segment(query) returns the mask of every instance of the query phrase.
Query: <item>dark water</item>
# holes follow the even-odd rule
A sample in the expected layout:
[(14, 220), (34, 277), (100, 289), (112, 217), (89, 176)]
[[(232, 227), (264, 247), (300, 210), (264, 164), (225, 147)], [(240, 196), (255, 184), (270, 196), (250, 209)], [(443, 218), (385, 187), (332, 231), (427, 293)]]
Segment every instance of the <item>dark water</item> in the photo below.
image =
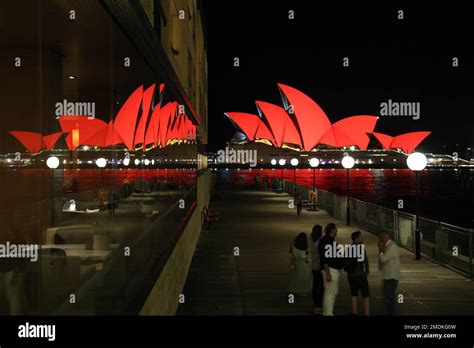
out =
[[(420, 190), (420, 215), (427, 218), (464, 227), (472, 227), (472, 221), (474, 217), (473, 193), (460, 185), (459, 173), (454, 170), (442, 170), (424, 170), (419, 176)], [(404, 205), (403, 211), (415, 214), (416, 195), (415, 174), (407, 169), (355, 169), (350, 171), (350, 196), (365, 201), (393, 209), (397, 209), (398, 200), (402, 198)], [(228, 170), (220, 169), (218, 175), (220, 179), (240, 185), (253, 185), (255, 181), (255, 176), (258, 172), (262, 179), (266, 174), (269, 178), (282, 176), (287, 180), (293, 181), (295, 173), (294, 169), (278, 169)], [(346, 195), (346, 171), (342, 169), (315, 169), (316, 187), (341, 195)], [(309, 169), (298, 169), (296, 173), (296, 183), (309, 187), (313, 186), (313, 171)]]
[[(70, 185), (79, 191), (93, 190), (104, 185), (109, 186), (117, 186), (139, 179), (151, 180), (156, 182), (177, 185), (192, 185), (196, 181), (195, 171), (175, 169), (143, 170), (136, 169), (118, 170), (111, 169), (102, 171), (95, 169), (70, 170), (60, 171), (60, 177), (52, 178), (51, 171), (21, 169), (0, 171), (0, 180), (2, 188), (2, 198), (0, 204), (0, 210), (8, 209), (15, 206), (31, 204), (60, 191)], [(420, 173), (420, 216), (464, 227), (473, 227), (474, 212), (473, 191), (460, 187), (459, 171), (446, 170), (426, 170)], [(365, 201), (396, 210), (399, 198), (405, 202), (403, 211), (415, 213), (415, 174), (408, 169), (353, 169), (350, 174), (350, 196)], [(255, 176), (258, 172), (262, 179), (266, 175), (270, 178), (283, 176), (287, 180), (293, 181), (294, 169), (278, 169), (228, 170), (220, 169), (217, 174), (221, 180), (241, 185), (253, 185)], [(316, 187), (345, 196), (346, 188), (346, 172), (342, 169), (316, 169)], [(296, 182), (310, 188), (313, 184), (313, 171), (309, 169), (300, 169), (296, 171)], [(473, 176), (471, 171), (471, 181)]]

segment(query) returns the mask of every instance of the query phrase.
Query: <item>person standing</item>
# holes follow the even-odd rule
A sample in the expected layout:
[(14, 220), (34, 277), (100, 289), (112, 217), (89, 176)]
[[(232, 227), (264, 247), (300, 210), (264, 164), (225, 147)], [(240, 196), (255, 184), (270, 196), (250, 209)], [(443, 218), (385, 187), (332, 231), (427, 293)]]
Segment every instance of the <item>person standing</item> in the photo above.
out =
[(260, 176), (261, 175), (257, 174), (255, 176), (255, 189), (258, 190), (260, 189)]
[[(359, 291), (363, 297), (364, 309), (364, 314), (368, 316), (370, 312), (369, 307), (370, 292), (368, 283), (369, 265), (366, 251), (363, 243), (362, 234), (360, 231), (352, 232), (351, 238), (353, 242), (354, 250), (358, 251), (353, 257), (349, 259), (346, 271), (348, 276), (348, 280), (350, 288), (351, 294), (352, 314), (357, 315), (357, 305)], [(362, 253), (363, 250), (363, 256), (358, 253)]]
[(266, 174), (264, 177), (264, 190), (266, 191), (268, 190), (269, 182), (269, 178)]
[(302, 190), (300, 189), (299, 188), (296, 192), (295, 199), (296, 201), (297, 215), (298, 217), (301, 213), (302, 208), (303, 198)]
[(318, 246), (318, 249), (321, 261), (322, 269), (321, 271), (324, 285), (323, 308), (323, 315), (332, 317), (334, 308), (335, 300), (337, 296), (339, 288), (339, 282), (340, 272), (343, 267), (343, 259), (337, 257), (334, 251), (337, 250), (337, 244), (335, 238), (337, 235), (337, 226), (333, 223), (329, 223), (325, 228), (325, 235), (321, 240)]
[(318, 248), (322, 235), (322, 225), (314, 225), (312, 229), (311, 238), (311, 250), (312, 264), (313, 286), (312, 294), (313, 302), (313, 313), (318, 315), (322, 315), (322, 301), (324, 292), (324, 288), (323, 279), (321, 271), (321, 262)]
[(304, 296), (310, 294), (312, 287), (312, 282), (308, 257), (308, 242), (306, 233), (300, 233), (294, 240), (290, 248), (291, 258), (291, 268), (289, 290), (290, 293)]
[(387, 232), (383, 231), (379, 233), (379, 240), (378, 244), (379, 250), (379, 268), (381, 272), (381, 276), (383, 281), (383, 287), (384, 295), (387, 305), (388, 315), (396, 315), (396, 304), (397, 302), (396, 295), (400, 274), (400, 264), (398, 248), (395, 242), (391, 240)]

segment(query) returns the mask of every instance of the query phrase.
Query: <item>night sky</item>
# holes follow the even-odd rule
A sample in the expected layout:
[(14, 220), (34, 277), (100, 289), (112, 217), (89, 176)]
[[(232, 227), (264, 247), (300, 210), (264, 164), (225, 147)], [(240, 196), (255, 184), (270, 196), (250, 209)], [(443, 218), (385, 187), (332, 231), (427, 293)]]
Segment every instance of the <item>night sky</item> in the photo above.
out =
[[(374, 131), (395, 135), (407, 132), (428, 130), (433, 132), (418, 149), (429, 152), (450, 153), (457, 151), (463, 157), (467, 148), (474, 145), (473, 63), (470, 48), (472, 41), (469, 35), (474, 32), (469, 10), (456, 4), (456, 9), (431, 4), (429, 8), (417, 8), (412, 6), (395, 4), (377, 5), (322, 5), (315, 1), (270, 1), (264, 0), (242, 1), (220, 1), (202, 0), (206, 24), (209, 71), (209, 149), (214, 151), (223, 147), (236, 131), (223, 113), (233, 111), (257, 113), (254, 100), (262, 100), (282, 106), (276, 82), (285, 83), (300, 90), (315, 100), (326, 113), (332, 123), (345, 117), (356, 115), (380, 115), (380, 103), (390, 100), (400, 102), (420, 102), (421, 115), (419, 121), (408, 117), (381, 117)], [(459, 57), (459, 67), (452, 67), (452, 57)], [(288, 19), (288, 10), (294, 10), (295, 20)], [(404, 10), (404, 20), (398, 20), (398, 10)], [(349, 67), (343, 67), (343, 57), (349, 57)], [(240, 58), (240, 67), (234, 67), (234, 57)]]

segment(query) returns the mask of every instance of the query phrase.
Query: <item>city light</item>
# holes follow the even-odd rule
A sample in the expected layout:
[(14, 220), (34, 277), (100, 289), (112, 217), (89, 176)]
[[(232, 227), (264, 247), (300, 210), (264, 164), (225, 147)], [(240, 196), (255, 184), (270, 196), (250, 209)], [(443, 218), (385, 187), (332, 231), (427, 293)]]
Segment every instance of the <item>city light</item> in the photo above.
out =
[(341, 162), (343, 167), (346, 169), (350, 169), (354, 167), (355, 162), (354, 158), (348, 155), (347, 155), (343, 157)]
[(278, 163), (279, 163), (280, 166), (284, 166), (286, 164), (286, 160), (284, 159), (280, 159)]
[(106, 166), (107, 162), (105, 158), (98, 158), (95, 163), (96, 163), (97, 167), (102, 168), (104, 168)]
[(309, 162), (310, 166), (314, 168), (318, 167), (319, 165), (319, 160), (316, 158), (311, 158)]
[(292, 166), (297, 166), (299, 162), (298, 159), (294, 158), (290, 160), (290, 162)]
[(426, 167), (427, 163), (427, 159), (425, 155), (423, 154), (418, 152), (414, 152), (407, 157), (407, 164), (409, 168), (410, 169), (414, 171), (420, 171), (424, 169)]
[(51, 169), (55, 169), (59, 167), (60, 162), (57, 156), (52, 156), (48, 158), (46, 162), (47, 166)]
[(273, 166), (277, 164), (277, 160), (276, 159), (272, 159), (271, 161), (271, 165), (273, 165)]

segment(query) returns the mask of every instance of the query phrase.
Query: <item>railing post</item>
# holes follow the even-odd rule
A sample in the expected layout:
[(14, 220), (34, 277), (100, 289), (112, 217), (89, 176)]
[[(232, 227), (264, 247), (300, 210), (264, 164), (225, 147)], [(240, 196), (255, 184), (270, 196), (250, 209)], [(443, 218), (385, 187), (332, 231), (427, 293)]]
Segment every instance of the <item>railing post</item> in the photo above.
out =
[(393, 210), (393, 232), (394, 240), (397, 246), (398, 244), (399, 246), (398, 229), (398, 215), (396, 210)]
[(436, 229), (435, 242), (435, 250), (436, 254), (435, 257), (438, 261), (438, 264), (441, 265), (442, 263), (442, 251), (441, 242), (442, 226), (440, 220), (438, 223), (438, 228)]
[(383, 214), (381, 206), (378, 206), (377, 204), (377, 232), (381, 230), (382, 230), (382, 225), (383, 227), (382, 220), (382, 214)]
[(474, 229), (470, 227), (469, 232), (469, 258), (470, 272), (470, 276), (471, 280), (472, 280), (474, 276), (473, 273), (473, 262), (472, 264), (473, 258), (473, 247), (472, 249)]

